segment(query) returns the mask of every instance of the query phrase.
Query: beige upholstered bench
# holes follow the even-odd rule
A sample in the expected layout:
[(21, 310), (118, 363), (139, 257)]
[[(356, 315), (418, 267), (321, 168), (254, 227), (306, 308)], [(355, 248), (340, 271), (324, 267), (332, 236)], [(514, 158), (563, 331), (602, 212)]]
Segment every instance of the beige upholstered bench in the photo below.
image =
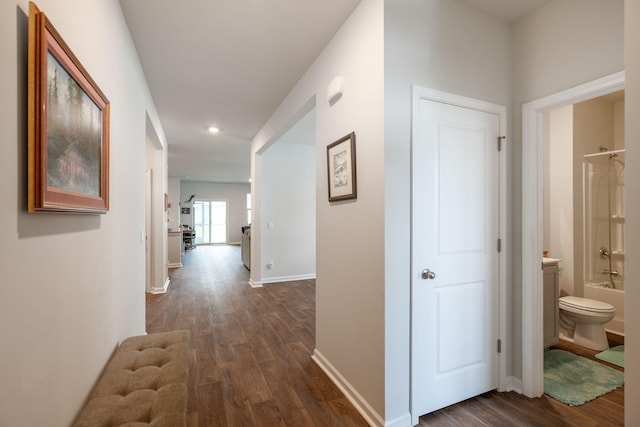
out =
[(103, 374), (94, 388), (87, 403), (78, 417), (75, 426), (99, 426), (142, 425), (174, 427), (186, 425), (188, 366), (188, 353), (189, 331), (172, 331), (128, 338), (122, 342), (105, 369)]

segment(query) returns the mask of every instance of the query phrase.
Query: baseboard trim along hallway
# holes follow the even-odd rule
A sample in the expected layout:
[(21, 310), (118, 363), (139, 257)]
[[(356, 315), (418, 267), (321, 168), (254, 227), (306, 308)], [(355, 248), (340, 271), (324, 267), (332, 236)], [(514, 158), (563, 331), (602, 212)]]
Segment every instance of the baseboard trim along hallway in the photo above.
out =
[[(335, 368), (317, 349), (315, 349), (311, 357), (314, 361), (327, 375), (331, 380), (354, 406), (356, 410), (360, 413), (371, 426), (384, 427), (386, 422), (356, 390)], [(409, 422), (401, 425), (406, 426), (410, 426), (410, 417)]]

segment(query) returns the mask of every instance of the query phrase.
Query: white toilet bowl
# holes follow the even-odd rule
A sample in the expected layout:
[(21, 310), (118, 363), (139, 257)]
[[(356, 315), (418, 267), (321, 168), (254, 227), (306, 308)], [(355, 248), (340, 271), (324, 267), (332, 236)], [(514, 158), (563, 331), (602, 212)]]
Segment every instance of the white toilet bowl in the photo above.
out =
[(610, 304), (595, 300), (572, 296), (559, 297), (560, 319), (560, 335), (562, 339), (566, 340), (590, 349), (602, 351), (609, 347), (604, 324), (614, 318), (615, 314), (615, 308)]

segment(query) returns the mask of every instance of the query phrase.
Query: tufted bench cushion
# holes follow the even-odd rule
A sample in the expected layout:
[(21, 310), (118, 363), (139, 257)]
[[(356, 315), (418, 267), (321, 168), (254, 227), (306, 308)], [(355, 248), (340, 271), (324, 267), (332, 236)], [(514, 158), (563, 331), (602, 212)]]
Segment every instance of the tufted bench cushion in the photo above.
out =
[(189, 331), (172, 331), (128, 338), (122, 342), (93, 390), (89, 399), (74, 425), (78, 427), (91, 426), (162, 426), (173, 427), (186, 425)]

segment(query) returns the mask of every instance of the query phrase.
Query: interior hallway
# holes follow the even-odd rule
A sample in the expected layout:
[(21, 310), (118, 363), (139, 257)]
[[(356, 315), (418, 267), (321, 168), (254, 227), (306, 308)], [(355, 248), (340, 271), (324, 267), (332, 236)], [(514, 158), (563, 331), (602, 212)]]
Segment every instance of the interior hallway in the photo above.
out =
[(147, 295), (147, 333), (187, 328), (191, 332), (188, 426), (367, 426), (366, 422), (339, 390), (310, 358), (315, 345), (315, 281), (291, 282), (283, 285), (271, 284), (263, 288), (251, 288), (248, 284), (249, 273), (241, 263), (240, 246), (200, 246), (182, 256), (183, 267), (172, 271), (168, 293), (160, 295)]
[[(172, 272), (168, 293), (161, 295), (147, 295), (147, 333), (181, 329), (191, 330), (191, 341), (188, 420), (188, 426), (368, 426), (365, 421), (337, 388), (310, 358), (315, 344), (315, 281), (302, 281), (253, 289), (247, 283), (249, 275), (240, 260), (240, 248), (236, 246), (200, 246), (182, 256), (183, 267)], [(622, 426), (624, 391), (620, 389), (573, 409), (547, 396), (537, 399), (529, 399), (514, 392), (506, 393), (491, 392), (422, 417), (419, 425), (430, 426)]]

